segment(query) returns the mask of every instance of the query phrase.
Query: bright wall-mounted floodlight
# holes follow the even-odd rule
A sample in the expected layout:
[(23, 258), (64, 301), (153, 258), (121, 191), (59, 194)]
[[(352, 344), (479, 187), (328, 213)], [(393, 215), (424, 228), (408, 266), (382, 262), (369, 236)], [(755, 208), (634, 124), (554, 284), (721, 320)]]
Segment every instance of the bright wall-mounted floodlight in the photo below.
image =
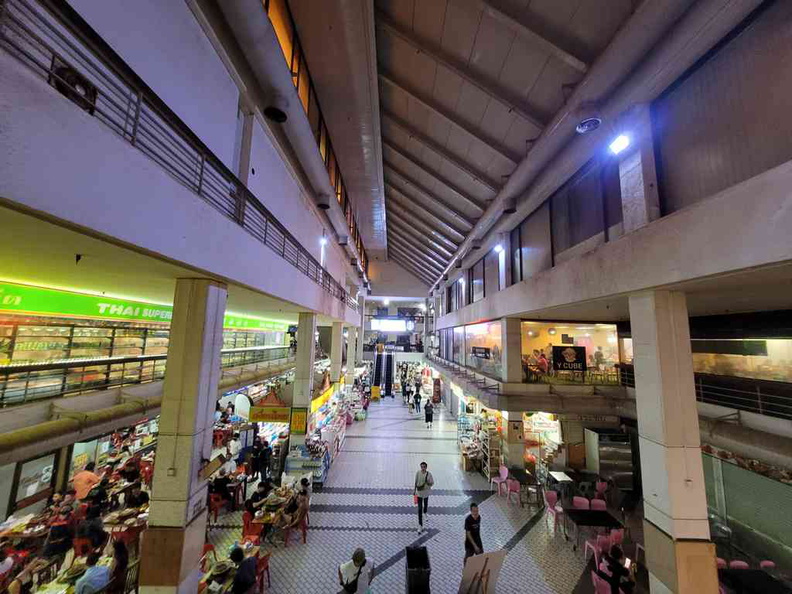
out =
[(621, 134), (613, 140), (609, 146), (610, 151), (615, 155), (617, 155), (626, 149), (630, 144), (630, 138), (625, 134)]

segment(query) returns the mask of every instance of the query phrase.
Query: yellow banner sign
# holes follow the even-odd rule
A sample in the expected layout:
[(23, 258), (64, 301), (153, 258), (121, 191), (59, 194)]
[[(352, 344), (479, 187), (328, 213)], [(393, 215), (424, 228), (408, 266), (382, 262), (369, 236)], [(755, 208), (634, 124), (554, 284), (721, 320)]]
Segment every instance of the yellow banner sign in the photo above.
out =
[(291, 409), (288, 407), (250, 407), (249, 421), (254, 422), (281, 423), (289, 423)]
[(290, 434), (295, 435), (303, 435), (307, 433), (308, 408), (293, 408), (291, 412)]

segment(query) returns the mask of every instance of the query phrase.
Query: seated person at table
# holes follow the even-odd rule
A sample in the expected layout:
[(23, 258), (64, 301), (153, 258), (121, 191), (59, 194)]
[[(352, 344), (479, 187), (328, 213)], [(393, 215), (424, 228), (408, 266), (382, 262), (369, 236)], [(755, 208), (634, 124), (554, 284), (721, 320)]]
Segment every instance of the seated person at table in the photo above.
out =
[(234, 594), (254, 594), (258, 592), (257, 583), (257, 560), (255, 556), (246, 557), (242, 549), (236, 546), (230, 553), (230, 560), (238, 567), (231, 587), (230, 592)]
[(125, 445), (121, 447), (121, 449), (113, 452), (109, 455), (108, 459), (108, 463), (117, 467), (123, 466), (130, 457), (131, 459), (131, 455), (129, 446)]
[(96, 466), (93, 462), (89, 462), (84, 469), (74, 475), (72, 481), (76, 494), (77, 499), (81, 500), (85, 499), (93, 486), (99, 483), (101, 479), (94, 471)]
[(125, 497), (125, 506), (128, 508), (137, 508), (149, 503), (150, 497), (148, 493), (142, 490), (140, 482), (136, 482), (132, 486), (129, 492)]
[(245, 510), (254, 515), (257, 511), (263, 507), (265, 499), (272, 489), (272, 487), (269, 481), (262, 481), (258, 483), (256, 491), (245, 501)]
[(134, 458), (130, 458), (124, 465), (119, 472), (122, 478), (129, 482), (134, 482), (140, 479), (140, 469), (139, 462)]
[(124, 594), (123, 592), (126, 580), (126, 572), (129, 565), (129, 553), (127, 547), (121, 540), (113, 542), (113, 560), (111, 566), (111, 585), (108, 590), (108, 594)]
[(212, 481), (211, 490), (210, 492), (221, 496), (225, 501), (232, 501), (232, 496), (230, 492), (229, 487), (231, 480), (227, 475), (227, 469), (221, 468), (219, 472), (219, 476)]
[(619, 545), (613, 545), (609, 553), (605, 553), (598, 569), (597, 574), (610, 585), (612, 594), (620, 594), (621, 591), (627, 594), (632, 593), (635, 585), (631, 579), (629, 569), (624, 566), (623, 551)]
[(14, 566), (14, 558), (6, 553), (6, 551), (0, 548), (0, 579), (4, 578), (12, 569)]
[(9, 584), (7, 590), (8, 594), (29, 594), (33, 592), (34, 585), (33, 580), (33, 574), (39, 569), (47, 565), (47, 561), (42, 559), (34, 559), (23, 568)]
[(308, 510), (308, 495), (306, 491), (300, 491), (297, 495), (293, 496), (284, 509), (275, 517), (274, 525), (278, 528), (284, 528), (297, 527)]
[(308, 497), (310, 498), (312, 491), (312, 485), (310, 481), (304, 476), (300, 481), (300, 491), (306, 492)]
[(74, 530), (71, 516), (72, 510), (70, 506), (66, 505), (60, 507), (57, 517), (51, 521), (50, 529), (44, 545), (42, 556), (48, 559), (65, 555), (71, 549), (74, 536)]
[(101, 507), (108, 501), (108, 492), (110, 487), (109, 483), (109, 479), (105, 477), (95, 486), (91, 490), (85, 499), (93, 506)]
[(105, 544), (108, 536), (104, 529), (103, 522), (100, 515), (100, 508), (96, 506), (90, 506), (87, 511), (85, 519), (81, 521), (77, 527), (76, 534), (77, 538), (85, 538), (89, 540), (93, 549), (98, 548)]
[(100, 553), (93, 552), (88, 555), (86, 563), (87, 567), (86, 572), (77, 581), (74, 589), (75, 594), (93, 594), (100, 591), (110, 583), (111, 574), (110, 567), (106, 566), (101, 566), (97, 564), (100, 558)]

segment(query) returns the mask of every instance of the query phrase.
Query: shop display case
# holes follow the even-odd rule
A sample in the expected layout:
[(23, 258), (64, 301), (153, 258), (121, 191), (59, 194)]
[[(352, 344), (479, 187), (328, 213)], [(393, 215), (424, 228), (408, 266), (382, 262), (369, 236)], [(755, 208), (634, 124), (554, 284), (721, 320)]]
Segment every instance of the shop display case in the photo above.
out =
[(481, 444), (482, 460), (482, 472), (488, 481), (498, 475), (501, 462), (501, 439), (496, 427), (484, 425), (479, 432), (479, 440)]

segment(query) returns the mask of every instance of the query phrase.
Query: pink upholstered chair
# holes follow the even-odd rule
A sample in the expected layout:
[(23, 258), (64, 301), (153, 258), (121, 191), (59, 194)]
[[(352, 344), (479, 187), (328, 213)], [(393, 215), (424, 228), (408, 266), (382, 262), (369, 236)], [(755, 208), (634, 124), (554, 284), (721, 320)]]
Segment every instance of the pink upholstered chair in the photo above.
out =
[(596, 493), (595, 494), (595, 498), (605, 500), (605, 492), (608, 486), (607, 482), (601, 481), (596, 481), (595, 486)]
[(595, 561), (595, 567), (599, 567), (599, 563), (600, 555), (610, 549), (611, 544), (610, 537), (606, 535), (598, 535), (598, 536), (587, 539), (584, 548), (584, 556), (587, 556), (588, 549), (592, 551)]
[(593, 583), (595, 594), (611, 594), (611, 588), (609, 584), (604, 580), (599, 577), (596, 572), (592, 570), (591, 573), (592, 585)]
[(517, 505), (521, 504), (521, 486), (518, 480), (511, 479), (506, 479), (507, 494), (507, 498), (510, 503), (513, 495), (516, 495), (517, 499)]
[(726, 560), (718, 557), (716, 560), (717, 568), (720, 569), (725, 569), (729, 566)]
[(505, 487), (508, 476), (508, 468), (502, 464), (499, 468), (499, 476), (491, 478), (491, 491), (492, 489), (492, 485), (496, 483), (498, 491), (499, 496), (501, 492), (501, 486), (504, 485)]
[(554, 521), (553, 526), (555, 532), (559, 518), (563, 513), (563, 511), (558, 504), (558, 493), (551, 490), (544, 491), (545, 508), (548, 516), (552, 516)]
[(586, 510), (590, 509), (590, 502), (587, 498), (579, 496), (573, 496), (573, 508), (578, 509), (582, 509)]
[(745, 570), (750, 569), (750, 567), (748, 563), (744, 561), (738, 560), (734, 560), (729, 563), (729, 568), (732, 569), (740, 569)]
[(594, 499), (590, 501), (590, 509), (594, 510), (607, 511), (607, 505), (605, 501), (601, 499)]
[(776, 563), (771, 560), (762, 560), (760, 563), (760, 568), (766, 570), (771, 570), (776, 568)]

